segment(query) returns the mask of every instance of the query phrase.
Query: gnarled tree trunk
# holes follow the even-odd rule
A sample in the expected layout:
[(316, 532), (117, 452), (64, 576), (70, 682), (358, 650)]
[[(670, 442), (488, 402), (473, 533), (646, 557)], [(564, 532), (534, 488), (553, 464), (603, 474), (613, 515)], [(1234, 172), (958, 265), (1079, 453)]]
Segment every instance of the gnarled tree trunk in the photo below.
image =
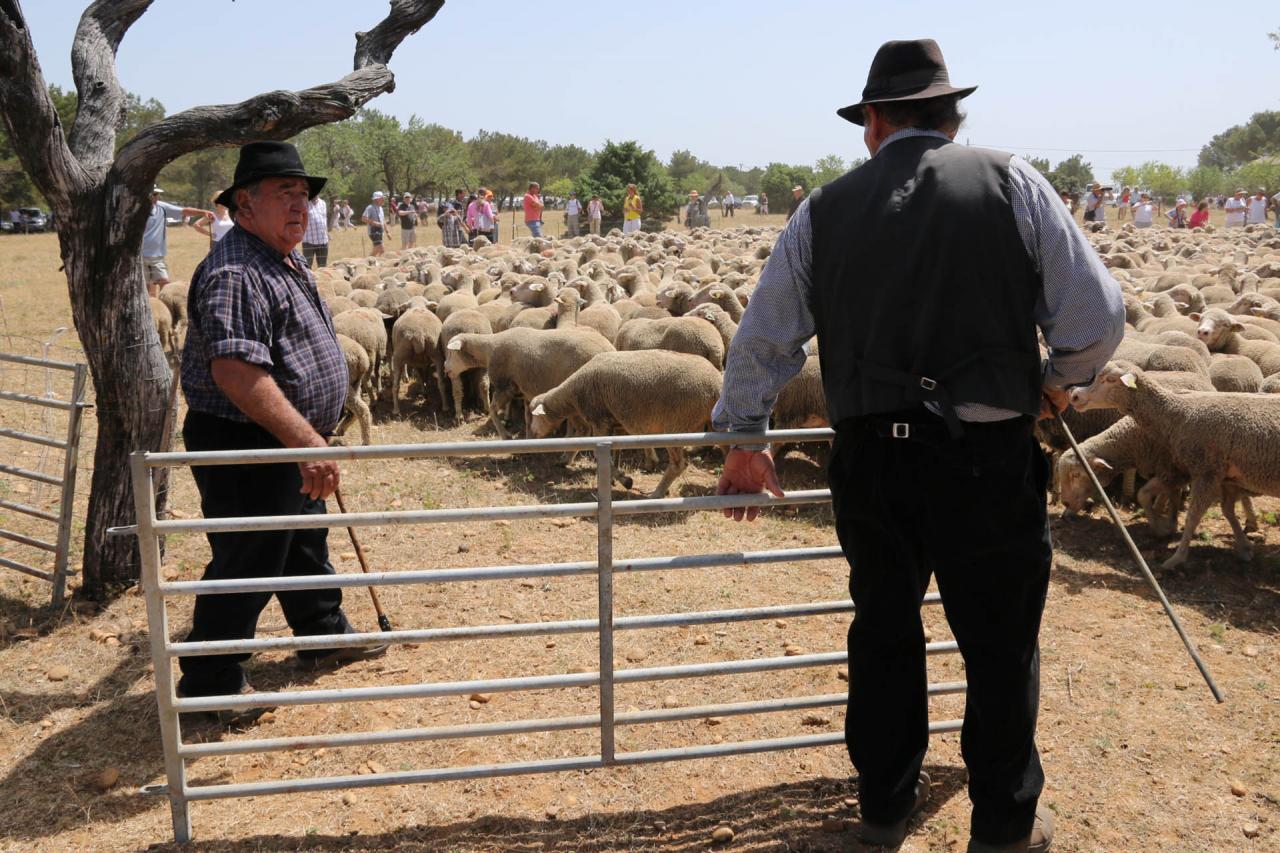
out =
[(82, 570), (84, 592), (97, 597), (138, 580), (140, 565), (134, 538), (106, 536), (109, 527), (133, 524), (134, 500), (127, 465), (127, 454), (160, 446), (171, 375), (152, 320), (140, 262), (141, 239), (150, 207), (150, 190), (161, 168), (181, 155), (206, 148), (236, 146), (252, 140), (284, 140), (312, 126), (346, 119), (375, 96), (394, 89), (394, 77), (386, 66), (401, 41), (433, 19), (445, 0), (390, 0), (390, 14), (369, 32), (356, 34), (354, 71), (337, 82), (298, 92), (276, 91), (237, 104), (194, 108), (168, 117), (147, 128), (115, 152), (116, 134), (124, 119), (125, 94), (114, 71), (116, 51), (127, 29), (150, 7), (152, 0), (95, 0), (83, 13), (72, 48), (72, 67), (79, 99), (75, 125), (65, 134), (48, 93), (19, 0), (0, 0), (0, 118), (25, 169), (55, 213), (74, 320), (95, 384), (98, 428)]

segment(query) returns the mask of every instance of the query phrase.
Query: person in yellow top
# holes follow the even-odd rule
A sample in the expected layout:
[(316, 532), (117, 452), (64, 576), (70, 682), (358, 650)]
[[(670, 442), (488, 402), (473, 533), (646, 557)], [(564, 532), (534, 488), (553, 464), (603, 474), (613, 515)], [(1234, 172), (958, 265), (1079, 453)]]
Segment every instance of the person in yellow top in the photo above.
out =
[(643, 209), (643, 203), (641, 198), (638, 194), (636, 184), (628, 184), (624, 201), (624, 219), (623, 230), (624, 234), (639, 231), (641, 227), (641, 216)]

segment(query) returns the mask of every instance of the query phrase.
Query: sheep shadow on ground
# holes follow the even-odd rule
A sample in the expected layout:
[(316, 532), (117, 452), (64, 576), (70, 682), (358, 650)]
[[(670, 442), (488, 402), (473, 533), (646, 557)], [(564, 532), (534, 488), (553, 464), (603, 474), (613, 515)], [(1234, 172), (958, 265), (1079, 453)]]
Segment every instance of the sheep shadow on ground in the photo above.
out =
[[(1214, 537), (1211, 542), (1192, 546), (1188, 561), (1176, 570), (1164, 573), (1159, 565), (1173, 553), (1173, 541), (1152, 536), (1144, 525), (1128, 525), (1129, 533), (1145, 556), (1148, 563), (1172, 604), (1197, 610), (1207, 618), (1247, 630), (1275, 631), (1280, 607), (1280, 545), (1255, 543), (1253, 561), (1242, 563), (1233, 555), (1228, 538)], [(1095, 572), (1070, 567), (1060, 560), (1055, 562), (1052, 578), (1072, 595), (1099, 584), (1152, 601), (1159, 600), (1133, 560), (1111, 521), (1103, 515), (1052, 519), (1056, 551), (1081, 561), (1102, 563), (1115, 570), (1105, 578)]]
[[(571, 819), (511, 817), (487, 814), (438, 826), (389, 827), (377, 834), (318, 834), (262, 835), (240, 839), (201, 841), (198, 805), (194, 814), (196, 840), (189, 845), (157, 844), (149, 850), (200, 853), (245, 853), (262, 850), (336, 851), (393, 851), (397, 853), (424, 853), (445, 850), (571, 850), (577, 853), (605, 853), (625, 849), (693, 851), (709, 848), (713, 830), (722, 824), (732, 827), (735, 837), (732, 846), (758, 850), (801, 850), (813, 853), (856, 853), (884, 849), (862, 845), (847, 828), (837, 833), (822, 830), (824, 820), (835, 815), (852, 823), (857, 814), (843, 800), (856, 796), (856, 785), (849, 779), (824, 777), (737, 792), (708, 802), (676, 806), (667, 809), (585, 814)], [(957, 766), (926, 766), (932, 781), (930, 798), (912, 824), (916, 829), (966, 788), (966, 772)]]

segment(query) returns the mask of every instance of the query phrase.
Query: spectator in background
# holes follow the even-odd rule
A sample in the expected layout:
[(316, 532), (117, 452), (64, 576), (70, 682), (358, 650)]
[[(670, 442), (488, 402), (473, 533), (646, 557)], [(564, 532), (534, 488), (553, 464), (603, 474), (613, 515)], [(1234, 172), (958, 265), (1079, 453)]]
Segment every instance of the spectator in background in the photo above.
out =
[(373, 247), (371, 254), (376, 257), (382, 255), (385, 250), (383, 244), (387, 222), (384, 208), (385, 202), (385, 195), (380, 191), (374, 191), (371, 202), (363, 212), (361, 219), (368, 229), (368, 234)]
[(1244, 188), (1238, 188), (1233, 197), (1226, 200), (1222, 208), (1226, 211), (1226, 227), (1243, 227), (1246, 223), (1246, 213), (1249, 205), (1245, 197), (1245, 192)]
[(1193, 228), (1203, 228), (1209, 224), (1210, 209), (1210, 205), (1209, 201), (1205, 200), (1199, 203), (1195, 212), (1191, 214), (1188, 227)]
[(495, 242), (495, 236), (494, 229), (495, 219), (492, 205), (487, 199), (484, 188), (481, 188), (473, 201), (469, 204), (466, 214), (466, 223), (472, 241), (478, 236), (484, 236), (491, 242)]
[(540, 186), (536, 181), (529, 184), (528, 190), (523, 199), (524, 221), (533, 237), (542, 237), (542, 216), (544, 204), (540, 192)]
[(455, 190), (453, 201), (449, 203), (461, 214), (464, 214), (468, 205), (468, 201), (465, 193), (463, 189), (459, 188)]
[(1090, 193), (1085, 202), (1084, 221), (1089, 222), (1105, 222), (1105, 194), (1101, 184), (1094, 182), (1090, 188)]
[(213, 213), (193, 222), (192, 227), (198, 232), (205, 236), (210, 237), (213, 243), (219, 242), (234, 225), (228, 209), (216, 201), (219, 194), (215, 194), (211, 200), (214, 206)]
[(593, 235), (600, 235), (603, 212), (602, 201), (598, 195), (593, 194), (587, 205), (588, 221), (589, 233)]
[(1149, 193), (1143, 192), (1140, 196), (1138, 203), (1133, 206), (1133, 213), (1134, 223), (1136, 227), (1142, 229), (1149, 228), (1153, 225), (1154, 209), (1154, 205), (1151, 203)]
[(1064, 190), (1060, 194), (1062, 200), (1064, 204), (1068, 210), (1072, 210), (1073, 206), (1071, 196), (1068, 191)]
[(458, 248), (467, 243), (468, 239), (461, 214), (450, 204), (441, 204), (440, 213), (437, 219), (437, 223), (441, 230), (443, 245), (448, 248)]
[(722, 218), (728, 217), (731, 218), (734, 216), (734, 210), (736, 199), (730, 190), (724, 194), (722, 210)]
[(401, 231), (401, 250), (416, 247), (416, 226), (418, 222), (418, 216), (413, 200), (413, 195), (409, 192), (405, 192), (396, 210)]
[(1121, 222), (1124, 221), (1126, 209), (1134, 205), (1130, 187), (1124, 186), (1118, 199), (1117, 212), (1117, 221)]
[(500, 208), (491, 189), (484, 188), (482, 194), (484, 198), (489, 204), (493, 213), (493, 223), (494, 221), (492, 242), (497, 243), (500, 239)]
[(354, 213), (353, 209), (350, 204), (348, 199), (342, 200), (342, 223), (345, 228), (354, 230), (354, 224), (352, 220)]
[(636, 184), (632, 183), (627, 185), (624, 201), (624, 214), (623, 233), (631, 233), (641, 230), (642, 225), (643, 201), (639, 195)]
[(804, 188), (800, 185), (795, 185), (792, 190), (792, 199), (789, 204), (787, 216), (788, 222), (797, 210), (804, 199)]
[(1280, 192), (1279, 192), (1271, 198), (1271, 208), (1272, 210), (1276, 228), (1280, 230)]
[(1188, 228), (1188, 223), (1186, 210), (1187, 206), (1187, 201), (1183, 199), (1179, 199), (1176, 204), (1174, 209), (1166, 213), (1166, 216), (1169, 221), (1169, 225), (1174, 228)]
[(165, 261), (167, 253), (167, 223), (170, 218), (185, 223), (188, 217), (212, 217), (213, 213), (207, 210), (182, 207), (160, 201), (160, 195), (165, 192), (162, 188), (154, 186), (151, 198), (152, 205), (150, 214), (146, 222), (142, 244), (142, 258), (147, 289), (150, 297), (156, 297), (163, 286), (169, 283), (169, 274)]
[(1266, 196), (1265, 188), (1259, 187), (1255, 195), (1248, 200), (1247, 219), (1247, 224), (1265, 224), (1266, 220), (1266, 213), (1268, 205), (1268, 200)]
[(766, 215), (769, 213), (768, 206), (768, 195), (763, 191), (759, 193), (759, 198), (757, 208), (758, 215)]
[(571, 191), (565, 208), (566, 226), (566, 234), (570, 237), (575, 237), (579, 236), (579, 226), (581, 207), (576, 195), (576, 191)]
[(321, 196), (317, 195), (310, 199), (307, 208), (308, 218), (302, 242), (302, 252), (308, 266), (327, 267), (329, 237), (327, 227), (327, 205)]
[(699, 193), (695, 190), (691, 190), (688, 197), (688, 201), (685, 214), (685, 226), (692, 230), (695, 226), (695, 222), (700, 212)]

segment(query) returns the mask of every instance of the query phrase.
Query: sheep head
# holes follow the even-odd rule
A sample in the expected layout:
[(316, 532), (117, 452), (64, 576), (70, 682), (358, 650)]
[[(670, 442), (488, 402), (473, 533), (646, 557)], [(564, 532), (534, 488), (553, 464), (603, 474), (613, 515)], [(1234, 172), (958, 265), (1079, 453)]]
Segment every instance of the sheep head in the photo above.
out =
[[(1057, 478), (1064, 515), (1075, 515), (1089, 510), (1093, 503), (1093, 488), (1090, 478), (1073, 450), (1068, 450), (1059, 458), (1057, 468)], [(1116, 472), (1113, 466), (1104, 459), (1096, 456), (1090, 458), (1089, 463), (1099, 480), (1104, 486), (1112, 480)]]
[(530, 403), (530, 430), (533, 438), (546, 438), (553, 434), (566, 419), (562, 416), (556, 416), (549, 413), (546, 407), (546, 393), (534, 398)]
[(1138, 379), (1143, 372), (1129, 362), (1112, 362), (1104, 367), (1089, 386), (1072, 389), (1070, 400), (1072, 407), (1079, 411), (1104, 408), (1118, 408), (1124, 410), (1132, 392), (1138, 385)]
[(1201, 313), (1191, 313), (1188, 318), (1200, 323), (1197, 329), (1197, 336), (1212, 351), (1220, 351), (1226, 344), (1233, 334), (1243, 331), (1245, 327), (1232, 316), (1222, 309), (1213, 308)]

